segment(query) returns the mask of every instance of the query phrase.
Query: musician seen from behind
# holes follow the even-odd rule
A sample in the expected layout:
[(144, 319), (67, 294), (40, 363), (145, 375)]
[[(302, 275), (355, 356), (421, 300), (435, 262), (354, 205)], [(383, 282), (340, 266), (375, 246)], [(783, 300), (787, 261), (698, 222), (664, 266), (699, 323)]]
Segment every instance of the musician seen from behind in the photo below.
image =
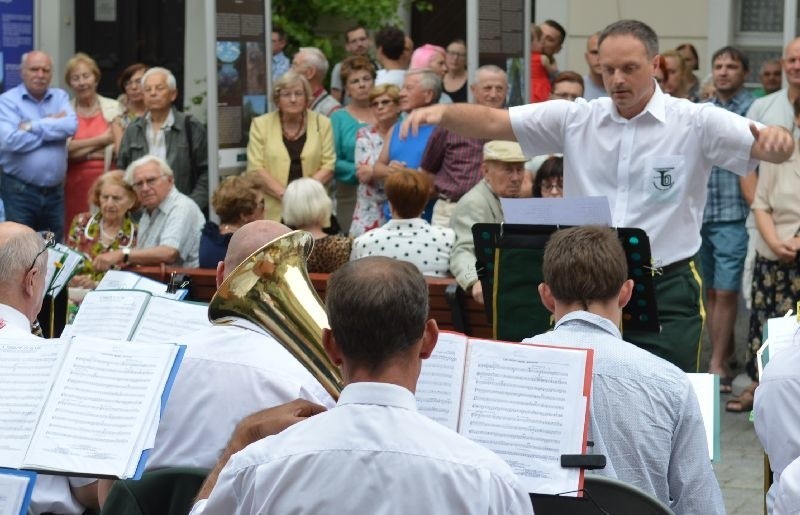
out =
[[(47, 265), (47, 249), (54, 244), (55, 235), (48, 233), (49, 241), (44, 241), (42, 236), (29, 227), (15, 222), (1, 222), (0, 227), (0, 339), (11, 339), (18, 341), (39, 338), (32, 333), (32, 327), (41, 308), (45, 293)], [(47, 513), (77, 515), (83, 513), (86, 507), (96, 507), (96, 480), (89, 478), (77, 478), (53, 475), (38, 474), (31, 497), (30, 512), (34, 514)]]
[(472, 295), (477, 302), (484, 304), (483, 296), (475, 265), (475, 250), (472, 233), (472, 226), (477, 223), (502, 223), (504, 219), (500, 198), (514, 198), (519, 197), (525, 173), (524, 165), (526, 161), (519, 144), (515, 142), (494, 140), (487, 142), (483, 148), (483, 162), (481, 166), (484, 177), (481, 181), (463, 196), (457, 203), (450, 223), (456, 234), (455, 242), (450, 255), (450, 270), (461, 288)]
[[(179, 342), (188, 346), (159, 426), (153, 451), (147, 463), (147, 471), (168, 467), (197, 467), (211, 469), (216, 463), (237, 423), (252, 413), (297, 399), (301, 399), (332, 408), (336, 403), (323, 387), (284, 347), (262, 328), (242, 318), (235, 318), (232, 323), (210, 327), (179, 338)], [(291, 231), (288, 227), (274, 221), (258, 220), (245, 225), (233, 233), (225, 257), (217, 266), (217, 287), (250, 255), (271, 241)], [(100, 495), (102, 503), (113, 482), (102, 481)]]
[(552, 235), (545, 248), (543, 267), (544, 282), (538, 286), (544, 306), (555, 315), (556, 323), (553, 331), (523, 341), (547, 345), (587, 348), (594, 350), (589, 439), (594, 442), (593, 452), (607, 456), (607, 466), (596, 473), (630, 483), (655, 496), (678, 514), (725, 514), (725, 509), (720, 489), (711, 466), (703, 422), (697, 398), (686, 374), (674, 365), (622, 339), (620, 329), (623, 308), (631, 298), (634, 285), (628, 278), (626, 256), (616, 233), (610, 228), (586, 226), (560, 230)]
[[(428, 317), (428, 293), (425, 280), (413, 264), (384, 257), (369, 257), (348, 263), (332, 275), (327, 288), (327, 308), (331, 329), (323, 331), (323, 344), (332, 361), (341, 367), (345, 387), (335, 408), (302, 421), (277, 434), (262, 439), (231, 455), (248, 444), (246, 423), (239, 426), (219, 464), (202, 489), (192, 514), (299, 513), (397, 513), (532, 514), (531, 500), (510, 468), (498, 456), (417, 412), (414, 394), (423, 359), (429, 358), (439, 336), (436, 322)], [(306, 414), (298, 410), (298, 419)]]

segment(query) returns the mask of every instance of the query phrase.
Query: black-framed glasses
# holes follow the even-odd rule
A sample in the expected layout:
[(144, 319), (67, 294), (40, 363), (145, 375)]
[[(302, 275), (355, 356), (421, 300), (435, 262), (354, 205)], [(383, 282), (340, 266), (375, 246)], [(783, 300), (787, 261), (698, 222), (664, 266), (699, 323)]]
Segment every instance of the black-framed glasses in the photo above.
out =
[(55, 234), (50, 231), (43, 231), (38, 233), (42, 238), (44, 242), (44, 247), (36, 255), (33, 260), (31, 264), (26, 271), (26, 276), (33, 268), (38, 258), (50, 248), (53, 248), (55, 245)]

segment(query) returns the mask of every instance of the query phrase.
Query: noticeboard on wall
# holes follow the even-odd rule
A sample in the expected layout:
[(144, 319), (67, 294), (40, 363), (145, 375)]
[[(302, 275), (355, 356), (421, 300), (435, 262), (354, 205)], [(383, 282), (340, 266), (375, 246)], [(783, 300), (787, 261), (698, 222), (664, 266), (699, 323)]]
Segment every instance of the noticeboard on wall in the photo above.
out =
[(0, 93), (14, 87), (21, 82), (20, 69), (20, 62), (23, 54), (33, 49), (33, 0), (2, 0), (0, 11)]

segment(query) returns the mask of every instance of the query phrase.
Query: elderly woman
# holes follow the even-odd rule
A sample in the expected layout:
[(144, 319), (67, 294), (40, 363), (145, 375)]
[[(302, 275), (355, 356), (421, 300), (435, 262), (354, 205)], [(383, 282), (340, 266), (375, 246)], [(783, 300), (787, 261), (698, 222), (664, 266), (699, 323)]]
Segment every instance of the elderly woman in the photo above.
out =
[(118, 82), (119, 89), (123, 92), (118, 99), (122, 109), (122, 115), (120, 119), (120, 124), (123, 129), (127, 127), (129, 123), (137, 119), (145, 114), (147, 110), (144, 101), (144, 94), (141, 81), (148, 67), (141, 63), (135, 63), (125, 68), (118, 78)]
[(370, 94), (375, 78), (375, 68), (367, 57), (353, 56), (341, 62), (341, 76), (345, 91), (350, 103), (344, 108), (333, 113), (330, 117), (334, 137), (336, 160), (334, 175), (336, 179), (336, 215), (344, 233), (348, 233), (353, 217), (357, 191), (357, 184), (355, 154), (357, 133), (361, 128), (375, 123), (375, 115), (370, 106)]
[(280, 220), (282, 199), (289, 183), (302, 177), (310, 177), (326, 185), (333, 176), (336, 156), (334, 151), (332, 130), (329, 119), (307, 109), (313, 94), (306, 78), (291, 70), (275, 81), (272, 100), (277, 107), (276, 111), (254, 118), (251, 124), (247, 149), (247, 169), (258, 171), (264, 178), (266, 187), (265, 208), (265, 218), (276, 221)]
[(663, 86), (664, 91), (674, 97), (688, 99), (694, 103), (699, 99), (695, 96), (692, 96), (691, 89), (691, 85), (687, 79), (686, 73), (687, 71), (687, 65), (680, 53), (673, 50), (661, 53), (664, 60), (668, 74), (665, 82)]
[(327, 273), (332, 273), (348, 261), (352, 246), (352, 238), (340, 235), (329, 235), (323, 229), (330, 221), (332, 206), (332, 202), (325, 189), (319, 182), (309, 178), (301, 178), (289, 184), (286, 189), (283, 206), (283, 223), (293, 228), (309, 232), (314, 237), (314, 248), (307, 261), (307, 268), (308, 272)]
[(92, 289), (102, 277), (103, 273), (94, 269), (92, 261), (95, 257), (103, 253), (124, 248), (131, 248), (136, 244), (137, 228), (130, 214), (138, 205), (137, 197), (132, 187), (124, 181), (123, 172), (118, 169), (100, 176), (92, 186), (89, 198), (95, 212), (86, 212), (76, 215), (71, 224), (67, 239), (67, 245), (87, 256), (78, 274), (70, 281), (72, 286)]
[[(440, 79), (444, 80), (448, 67), (446, 63), (446, 53), (443, 47), (430, 44), (425, 44), (418, 48), (412, 53), (409, 70), (414, 70), (427, 69), (433, 71)], [(444, 104), (454, 102), (448, 94), (442, 91), (437, 103)]]
[(389, 176), (385, 182), (385, 189), (393, 218), (383, 226), (372, 230), (356, 238), (350, 260), (376, 255), (389, 257), (414, 263), (423, 275), (437, 277), (449, 277), (449, 258), (456, 236), (452, 229), (432, 226), (420, 217), (428, 201), (430, 186), (430, 180), (426, 174), (407, 169), (403, 169)]
[(217, 264), (224, 259), (231, 237), (236, 230), (247, 223), (264, 218), (264, 182), (261, 175), (253, 172), (247, 172), (241, 175), (227, 177), (218, 186), (212, 196), (211, 202), (214, 210), (220, 218), (220, 225), (212, 221), (206, 222), (201, 235), (199, 250), (199, 268), (216, 268)]
[(385, 140), (389, 135), (400, 114), (399, 103), (399, 89), (394, 84), (382, 84), (370, 90), (369, 99), (375, 118), (375, 124), (359, 129), (356, 139), (355, 158), (357, 169), (356, 174), (359, 181), (355, 208), (349, 234), (355, 237), (382, 225), (385, 221), (383, 214), (383, 206), (386, 200), (382, 181), (374, 178), (374, 166), (381, 152)]
[(532, 193), (534, 198), (559, 198), (563, 197), (563, 156), (551, 156), (544, 161), (537, 171), (533, 184), (533, 189)]
[(73, 92), (74, 96), (72, 103), (77, 116), (78, 124), (75, 134), (68, 142), (68, 167), (65, 182), (65, 219), (68, 223), (78, 214), (88, 209), (88, 192), (98, 177), (110, 168), (113, 161), (113, 155), (122, 137), (122, 128), (116, 122), (121, 113), (119, 103), (115, 100), (103, 97), (97, 94), (97, 88), (100, 78), (100, 71), (96, 62), (85, 53), (78, 53), (67, 62), (65, 80)]

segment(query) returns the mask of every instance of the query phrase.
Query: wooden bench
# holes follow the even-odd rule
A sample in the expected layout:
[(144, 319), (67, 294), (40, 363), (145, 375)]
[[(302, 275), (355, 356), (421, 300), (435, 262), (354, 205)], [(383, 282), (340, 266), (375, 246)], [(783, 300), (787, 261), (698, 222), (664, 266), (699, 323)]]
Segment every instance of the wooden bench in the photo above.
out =
[[(453, 278), (426, 278), (429, 290), (429, 315), (436, 320), (440, 329), (460, 332), (474, 337), (491, 338), (493, 333), (483, 306), (477, 303), (458, 286)], [(209, 302), (216, 291), (216, 271), (212, 269), (188, 268), (175, 268), (162, 265), (160, 266), (137, 267), (130, 270), (160, 282), (168, 283), (173, 273), (186, 275), (191, 281), (187, 300)], [(309, 278), (320, 298), (324, 300), (330, 274), (310, 273)]]

